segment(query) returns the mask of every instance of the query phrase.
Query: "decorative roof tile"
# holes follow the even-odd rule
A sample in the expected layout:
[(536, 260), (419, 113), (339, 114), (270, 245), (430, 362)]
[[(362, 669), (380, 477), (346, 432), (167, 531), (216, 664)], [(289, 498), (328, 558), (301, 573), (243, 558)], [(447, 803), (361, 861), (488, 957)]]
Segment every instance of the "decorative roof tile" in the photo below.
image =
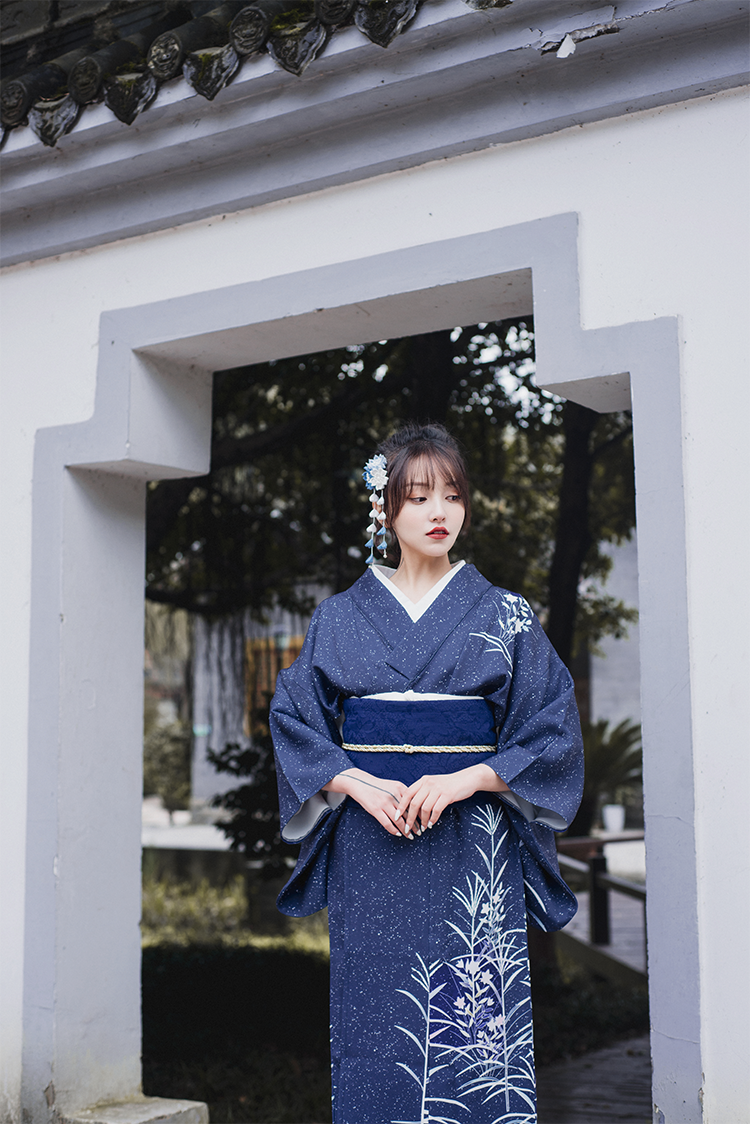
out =
[[(64, 5), (48, 3), (21, 6), (11, 0), (0, 0), (4, 70), (7, 76), (0, 91), (0, 121), (6, 132), (27, 123), (44, 145), (53, 146), (77, 124), (83, 106), (102, 101), (120, 121), (130, 125), (154, 99), (161, 84), (182, 77), (202, 96), (211, 101), (232, 79), (248, 57), (265, 50), (279, 66), (298, 77), (322, 53), (337, 28), (354, 24), (371, 42), (386, 48), (409, 24), (423, 0), (252, 0), (234, 0), (218, 5), (202, 0), (163, 0), (162, 4), (147, 0), (91, 0)], [(471, 8), (507, 7), (514, 0), (463, 0)]]
[[(460, 0), (427, 0), (405, 32), (386, 50), (376, 47), (353, 25), (333, 34), (324, 53), (299, 80), (279, 69), (266, 50), (240, 65), (231, 83), (213, 102), (197, 95), (185, 80), (166, 83), (132, 130), (123, 127), (108, 106), (115, 106), (126, 119), (147, 104), (157, 82), (148, 70), (110, 77), (104, 85), (106, 102), (85, 107), (71, 135), (58, 142), (58, 150), (44, 148), (29, 127), (11, 131), (2, 158), (2, 265), (29, 262), (226, 215), (455, 157), (737, 89), (747, 84), (750, 73), (747, 30), (750, 0), (618, 0), (617, 10), (599, 0), (520, 0), (508, 7), (477, 13)], [(82, 39), (55, 41), (55, 51), (35, 52), (37, 66), (83, 43)], [(131, 18), (120, 26), (121, 39), (138, 31)], [(153, 4), (146, 24), (165, 14), (161, 4)], [(128, 0), (126, 19), (140, 0)]]
[(159, 19), (132, 35), (119, 39), (95, 52), (86, 52), (68, 75), (68, 86), (72, 96), (82, 105), (100, 100), (106, 80), (120, 74), (144, 71), (148, 52), (154, 40), (188, 20), (189, 14), (186, 9), (177, 9), (167, 13)]
[(106, 105), (121, 122), (130, 125), (136, 118), (156, 96), (159, 86), (157, 81), (149, 71), (145, 71), (111, 75), (104, 80), (105, 91), (104, 100)]

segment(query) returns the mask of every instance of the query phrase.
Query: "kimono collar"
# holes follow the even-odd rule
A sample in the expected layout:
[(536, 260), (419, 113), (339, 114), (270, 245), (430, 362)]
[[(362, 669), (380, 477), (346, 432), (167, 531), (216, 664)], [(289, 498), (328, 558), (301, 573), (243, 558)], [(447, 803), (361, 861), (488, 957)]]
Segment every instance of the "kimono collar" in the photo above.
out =
[(384, 663), (403, 677), (407, 687), (416, 682), (425, 668), (430, 664), (443, 644), (493, 586), (471, 565), (465, 565), (459, 570), (417, 622), (411, 622), (404, 609), (389, 590), (384, 589), (382, 580), (369, 570), (349, 589), (349, 594), (356, 606), (382, 638), (391, 652)]
[(403, 607), (409, 615), (412, 621), (416, 622), (429, 608), (460, 569), (465, 565), (465, 561), (459, 561), (451, 566), (448, 572), (417, 602), (413, 602), (392, 582), (390, 575), (395, 574), (396, 571), (389, 567), (378, 565), (372, 565), (372, 571), (375, 575)]

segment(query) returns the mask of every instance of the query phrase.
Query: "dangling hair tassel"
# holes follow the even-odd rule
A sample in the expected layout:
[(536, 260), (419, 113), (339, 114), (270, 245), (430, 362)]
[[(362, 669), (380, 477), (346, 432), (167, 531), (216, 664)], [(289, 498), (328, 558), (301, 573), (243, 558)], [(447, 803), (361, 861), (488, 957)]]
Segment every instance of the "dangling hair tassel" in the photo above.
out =
[(387, 556), (386, 532), (385, 527), (386, 516), (384, 510), (383, 491), (388, 482), (387, 465), (385, 455), (377, 454), (366, 463), (363, 473), (363, 477), (367, 485), (372, 491), (369, 498), (372, 505), (371, 518), (370, 523), (367, 528), (368, 538), (366, 545), (369, 549), (369, 555), (366, 561), (367, 566), (375, 563), (375, 549), (379, 551), (385, 560)]

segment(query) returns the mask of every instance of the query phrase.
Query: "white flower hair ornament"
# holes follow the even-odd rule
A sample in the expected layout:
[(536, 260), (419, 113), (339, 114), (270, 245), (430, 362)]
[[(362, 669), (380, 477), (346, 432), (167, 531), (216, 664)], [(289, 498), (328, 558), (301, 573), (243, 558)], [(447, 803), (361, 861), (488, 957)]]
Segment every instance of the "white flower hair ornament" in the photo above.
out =
[(365, 564), (372, 565), (375, 561), (375, 549), (379, 550), (383, 558), (387, 558), (387, 552), (385, 524), (386, 516), (384, 510), (383, 491), (388, 482), (387, 465), (386, 457), (382, 454), (376, 454), (364, 465), (363, 478), (371, 492), (369, 499), (372, 505), (371, 520), (367, 530), (369, 536), (366, 545), (371, 550)]

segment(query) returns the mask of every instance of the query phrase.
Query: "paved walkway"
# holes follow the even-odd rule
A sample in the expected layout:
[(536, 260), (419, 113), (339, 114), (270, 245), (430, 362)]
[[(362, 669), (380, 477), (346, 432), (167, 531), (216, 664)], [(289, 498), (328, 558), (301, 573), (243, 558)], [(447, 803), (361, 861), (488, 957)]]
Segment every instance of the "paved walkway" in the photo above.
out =
[(230, 841), (216, 824), (191, 822), (191, 813), (187, 811), (176, 811), (171, 818), (158, 797), (147, 797), (143, 799), (142, 812), (142, 846), (180, 850), (229, 851)]
[(648, 1036), (642, 1036), (580, 1057), (541, 1068), (537, 1071), (539, 1124), (615, 1124), (621, 1122), (648, 1124), (652, 1119), (651, 1096), (651, 1068)]

